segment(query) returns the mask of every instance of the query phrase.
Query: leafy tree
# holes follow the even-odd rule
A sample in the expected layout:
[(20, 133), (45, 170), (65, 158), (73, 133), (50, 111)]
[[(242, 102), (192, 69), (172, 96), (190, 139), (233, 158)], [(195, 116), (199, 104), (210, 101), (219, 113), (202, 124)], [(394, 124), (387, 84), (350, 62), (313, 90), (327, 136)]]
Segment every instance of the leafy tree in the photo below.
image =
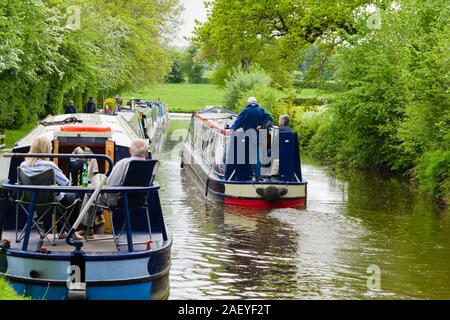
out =
[(228, 80), (225, 81), (224, 102), (226, 107), (232, 110), (237, 111), (242, 107), (241, 102), (244, 98), (244, 94), (250, 90), (254, 89), (269, 88), (272, 80), (267, 74), (266, 72), (257, 66), (254, 66), (247, 72), (240, 68), (236, 68)]
[(180, 83), (184, 82), (184, 79), (181, 66), (179, 61), (175, 60), (172, 65), (172, 69), (167, 79), (167, 82), (172, 83)]
[(413, 174), (423, 191), (434, 198), (449, 199), (449, 158), (448, 147), (450, 143), (450, 113), (448, 91), (450, 70), (448, 40), (449, 29), (448, 24), (449, 18), (448, 3), (443, 0), (403, 0), (381, 10), (382, 23), (380, 29), (370, 29), (366, 27), (366, 20), (361, 16), (358, 34), (345, 37), (345, 44), (340, 51), (340, 65), (343, 91), (332, 105), (321, 117), (322, 121), (315, 134), (311, 137), (310, 146), (315, 156), (354, 167), (387, 168), (396, 171)]
[(190, 83), (201, 83), (203, 79), (203, 75), (205, 71), (206, 67), (202, 60), (199, 56), (199, 51), (195, 46), (191, 45), (184, 53), (183, 66), (183, 71), (188, 78)]
[[(171, 63), (168, 53), (169, 39), (180, 10), (179, 0), (32, 0), (24, 1), (0, 0), (0, 81), (2, 88), (0, 95), (0, 127), (15, 128), (36, 118), (61, 111), (64, 101), (75, 100), (79, 107), (88, 95), (101, 97), (108, 96), (126, 89), (134, 89), (149, 83), (161, 82), (169, 72)], [(73, 7), (80, 9), (80, 26), (67, 25), (69, 9)]]
[(216, 0), (207, 3), (210, 14), (207, 22), (197, 27), (195, 42), (201, 46), (204, 56), (214, 62), (219, 62), (226, 66), (230, 69), (239, 65), (246, 71), (254, 63), (261, 65), (278, 82), (282, 83), (286, 81), (286, 72), (295, 70), (300, 58), (300, 49), (315, 42), (317, 39), (330, 36), (334, 37), (341, 31), (352, 34), (357, 31), (353, 21), (353, 11), (362, 5), (371, 1), (360, 0), (340, 1), (290, 0), (244, 0), (240, 1)]

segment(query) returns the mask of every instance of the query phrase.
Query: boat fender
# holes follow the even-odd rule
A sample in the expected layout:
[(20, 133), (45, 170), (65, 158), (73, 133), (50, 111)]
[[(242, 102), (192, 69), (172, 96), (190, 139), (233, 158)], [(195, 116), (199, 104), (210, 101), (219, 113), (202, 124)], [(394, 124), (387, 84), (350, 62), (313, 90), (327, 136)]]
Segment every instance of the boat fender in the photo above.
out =
[(6, 254), (7, 251), (10, 247), (10, 241), (8, 240), (2, 240), (0, 243), (0, 273), (6, 273), (8, 266)]
[(146, 245), (146, 249), (147, 251), (151, 251), (152, 250), (152, 246), (153, 242), (154, 241), (151, 240), (147, 241)]
[(264, 198), (267, 202), (273, 203), (281, 199), (281, 197), (287, 194), (288, 193), (288, 189), (283, 187), (284, 188), (279, 188), (275, 186), (269, 186), (265, 188), (257, 188), (256, 190), (257, 194)]

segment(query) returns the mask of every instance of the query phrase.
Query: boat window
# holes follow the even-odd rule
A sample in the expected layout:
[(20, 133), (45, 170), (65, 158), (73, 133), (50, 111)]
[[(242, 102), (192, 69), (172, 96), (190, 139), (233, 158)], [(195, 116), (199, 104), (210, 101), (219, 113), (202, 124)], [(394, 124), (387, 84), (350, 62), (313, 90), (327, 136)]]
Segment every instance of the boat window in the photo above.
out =
[(195, 122), (193, 117), (191, 120), (191, 123), (189, 129), (189, 134), (188, 132), (189, 137), (189, 141), (191, 145), (192, 148), (194, 145), (194, 124)]
[(143, 138), (145, 137), (145, 133), (143, 128), (142, 127), (142, 123), (137, 113), (135, 113), (132, 119), (130, 124), (133, 130), (138, 136), (139, 137)]
[(215, 171), (217, 175), (223, 176), (225, 173), (225, 146), (225, 142), (227, 139), (222, 135), (218, 135), (215, 150), (214, 163), (215, 161)]

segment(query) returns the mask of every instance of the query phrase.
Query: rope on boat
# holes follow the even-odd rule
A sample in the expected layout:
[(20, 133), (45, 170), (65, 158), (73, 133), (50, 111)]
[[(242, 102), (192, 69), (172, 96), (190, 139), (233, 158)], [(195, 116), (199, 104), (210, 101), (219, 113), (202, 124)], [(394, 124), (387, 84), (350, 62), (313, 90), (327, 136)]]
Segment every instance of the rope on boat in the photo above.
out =
[(75, 117), (70, 117), (66, 119), (61, 121), (54, 121), (52, 122), (42, 121), (38, 124), (48, 127), (47, 126), (59, 125), (63, 125), (79, 123), (83, 123), (83, 121), (78, 119)]
[(94, 202), (97, 198), (100, 193), (100, 192), (105, 185), (108, 177), (105, 175), (106, 176), (102, 176), (100, 183), (96, 188), (93, 194), (92, 194), (84, 208), (82, 210), (78, 218), (73, 225), (69, 234), (70, 235), (72, 236), (75, 232), (81, 223), (81, 222)]

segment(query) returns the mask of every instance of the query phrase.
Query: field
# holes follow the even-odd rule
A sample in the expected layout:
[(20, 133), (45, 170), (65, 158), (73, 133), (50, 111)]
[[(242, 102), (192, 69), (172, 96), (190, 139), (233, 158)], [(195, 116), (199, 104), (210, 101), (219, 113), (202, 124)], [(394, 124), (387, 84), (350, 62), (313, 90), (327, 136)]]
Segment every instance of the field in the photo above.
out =
[[(212, 84), (164, 84), (159, 86), (149, 87), (140, 91), (127, 92), (122, 95), (125, 100), (132, 98), (141, 98), (155, 100), (159, 99), (168, 105), (171, 112), (184, 112), (189, 113), (197, 111), (204, 108), (206, 106), (219, 106), (223, 105), (224, 90)], [(302, 89), (299, 93), (298, 97), (308, 99), (317, 97), (324, 98), (330, 97), (334, 94), (321, 94), (318, 96), (318, 89)]]
[(140, 91), (132, 92), (127, 92), (123, 94), (125, 100), (132, 98), (141, 98), (155, 100), (159, 99), (163, 102), (168, 105), (170, 112), (193, 112), (202, 109), (206, 106), (214, 106), (223, 104), (223, 90), (214, 85), (208, 84), (165, 84), (157, 86), (150, 87)]

